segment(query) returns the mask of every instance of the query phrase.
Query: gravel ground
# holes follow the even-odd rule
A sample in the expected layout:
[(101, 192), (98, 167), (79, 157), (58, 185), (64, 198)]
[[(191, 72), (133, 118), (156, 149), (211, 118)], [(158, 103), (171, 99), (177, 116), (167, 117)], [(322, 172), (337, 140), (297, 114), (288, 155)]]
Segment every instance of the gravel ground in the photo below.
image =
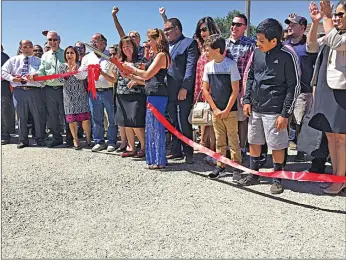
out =
[[(115, 153), (93, 153), (89, 150), (76, 151), (64, 148), (53, 149), (32, 147), (18, 150), (15, 144), (2, 146), (2, 258), (50, 258), (197, 258), (262, 258), (346, 259), (346, 205), (345, 192), (337, 196), (325, 196), (317, 183), (299, 183), (291, 181), (284, 181), (285, 193), (275, 196), (270, 194), (268, 183), (246, 188), (237, 187), (229, 176), (216, 182), (205, 178), (212, 168), (202, 163), (202, 155), (198, 154), (194, 165), (186, 165), (181, 161), (172, 162), (165, 170), (155, 171), (144, 169), (145, 162), (128, 158), (124, 159)], [(303, 168), (307, 165), (291, 165), (290, 169)]]

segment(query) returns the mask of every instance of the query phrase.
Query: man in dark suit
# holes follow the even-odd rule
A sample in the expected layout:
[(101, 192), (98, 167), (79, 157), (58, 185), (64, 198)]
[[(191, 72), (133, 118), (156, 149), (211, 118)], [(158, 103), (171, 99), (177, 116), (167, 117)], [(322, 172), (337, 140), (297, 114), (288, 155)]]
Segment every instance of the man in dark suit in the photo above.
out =
[[(169, 18), (164, 26), (164, 32), (169, 42), (170, 54), (172, 62), (168, 70), (167, 78), (168, 92), (168, 104), (167, 108), (169, 117), (173, 126), (189, 139), (193, 139), (192, 125), (188, 122), (188, 118), (193, 100), (195, 75), (196, 71), (196, 66), (199, 55), (197, 42), (193, 39), (185, 37), (182, 33), (182, 26), (180, 21), (176, 18)], [(193, 163), (193, 148), (181, 142), (180, 140), (173, 136), (172, 140), (171, 153), (167, 155), (167, 159), (181, 158), (185, 155), (186, 163)]]

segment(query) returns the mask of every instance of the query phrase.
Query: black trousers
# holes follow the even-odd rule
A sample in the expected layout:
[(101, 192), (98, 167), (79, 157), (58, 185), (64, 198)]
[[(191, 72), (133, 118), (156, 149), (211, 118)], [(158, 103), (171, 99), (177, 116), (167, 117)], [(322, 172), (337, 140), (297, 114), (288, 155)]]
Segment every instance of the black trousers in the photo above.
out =
[[(63, 138), (60, 131), (61, 129), (61, 125), (60, 118), (65, 115), (64, 111), (63, 96), (63, 87), (57, 87), (45, 86), (46, 101), (47, 111), (47, 115), (50, 119), (48, 121), (50, 125), (49, 126), (53, 136), (53, 139), (57, 141), (61, 141), (64, 139)], [(67, 143), (72, 141), (72, 137), (71, 132), (67, 123), (65, 123), (66, 129), (66, 139)]]
[(11, 93), (7, 93), (9, 94), (3, 95), (1, 97), (1, 140), (4, 140), (9, 141), (11, 136), (9, 135), (15, 133), (15, 113), (13, 101), (13, 97)]
[(44, 90), (40, 88), (31, 89), (25, 90), (19, 87), (14, 87), (13, 97), (14, 105), (16, 109), (18, 120), (18, 125), (19, 141), (25, 144), (29, 144), (28, 135), (28, 129), (27, 125), (29, 116), (29, 113), (31, 113), (35, 127), (35, 139), (37, 143), (44, 141), (45, 125), (46, 119), (46, 113), (44, 103)]
[[(183, 134), (183, 135), (192, 140), (193, 136), (192, 125), (188, 122), (188, 118), (190, 111), (192, 107), (193, 97), (191, 96), (187, 96), (187, 99), (182, 101), (177, 100), (175, 101), (168, 101), (167, 110), (169, 119), (174, 127)], [(193, 148), (181, 142), (178, 138), (173, 135), (172, 137), (171, 150), (171, 154), (176, 155), (181, 155), (183, 150), (185, 155), (192, 156), (193, 152)]]

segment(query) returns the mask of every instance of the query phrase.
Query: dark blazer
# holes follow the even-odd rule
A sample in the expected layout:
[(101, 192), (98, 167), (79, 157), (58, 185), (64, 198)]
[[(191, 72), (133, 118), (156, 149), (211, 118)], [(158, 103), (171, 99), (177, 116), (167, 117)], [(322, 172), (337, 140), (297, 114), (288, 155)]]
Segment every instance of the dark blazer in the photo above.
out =
[(196, 71), (196, 67), (199, 56), (198, 44), (194, 39), (188, 38), (182, 35), (179, 40), (175, 43), (173, 48), (170, 51), (171, 60), (171, 64), (168, 70), (167, 77), (168, 93), (168, 97), (169, 101), (176, 101), (177, 99), (178, 93), (181, 88), (185, 88), (188, 92), (188, 94), (193, 96), (194, 92), (195, 77)]

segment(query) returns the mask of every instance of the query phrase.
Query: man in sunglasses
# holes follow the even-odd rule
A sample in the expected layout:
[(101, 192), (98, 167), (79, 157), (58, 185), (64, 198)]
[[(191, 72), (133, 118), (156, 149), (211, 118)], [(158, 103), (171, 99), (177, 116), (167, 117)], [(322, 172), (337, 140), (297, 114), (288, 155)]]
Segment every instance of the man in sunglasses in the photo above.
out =
[[(53, 80), (49, 80), (45, 82), (46, 103), (47, 111), (47, 118), (50, 130), (53, 135), (53, 141), (47, 146), (52, 148), (63, 144), (63, 137), (61, 133), (61, 129), (63, 128), (65, 117), (63, 102), (63, 84), (57, 79)], [(65, 62), (63, 49), (60, 48), (60, 36), (57, 32), (53, 31), (49, 31), (46, 36), (48, 44), (51, 49), (43, 54), (41, 60), (41, 64), (38, 72), (40, 76), (51, 75), (59, 73), (59, 66)], [(65, 123), (66, 129), (66, 141), (68, 146), (73, 146), (73, 141), (71, 133), (67, 123)]]
[(80, 67), (82, 59), (86, 54), (86, 49), (85, 44), (81, 43), (83, 42), (77, 41), (75, 44), (75, 46), (77, 49), (79, 56), (78, 54), (79, 58), (79, 64), (78, 64)]
[[(166, 37), (169, 42), (169, 48), (171, 59), (171, 64), (168, 70), (167, 79), (168, 102), (167, 109), (170, 120), (174, 127), (189, 139), (193, 139), (192, 125), (188, 121), (189, 114), (192, 107), (193, 100), (196, 69), (197, 61), (199, 56), (198, 45), (194, 39), (186, 38), (182, 33), (182, 26), (180, 21), (176, 18), (170, 18), (164, 25), (164, 32)], [(185, 154), (185, 161), (189, 164), (193, 163), (193, 148), (183, 143), (173, 135), (170, 154), (167, 155), (167, 159), (183, 158)]]
[[(248, 20), (246, 16), (242, 14), (238, 14), (233, 18), (230, 30), (230, 37), (226, 41), (226, 53), (227, 57), (233, 59), (237, 64), (238, 68), (241, 78), (239, 84), (240, 94), (245, 86), (243, 86), (243, 80), (245, 68), (256, 45), (255, 40), (248, 37), (244, 35), (248, 25)], [(244, 160), (246, 156), (246, 152), (245, 148), (247, 139), (247, 130), (248, 126), (247, 119), (244, 115), (240, 99), (241, 95), (239, 95), (237, 103), (238, 105), (238, 132), (243, 159)]]

